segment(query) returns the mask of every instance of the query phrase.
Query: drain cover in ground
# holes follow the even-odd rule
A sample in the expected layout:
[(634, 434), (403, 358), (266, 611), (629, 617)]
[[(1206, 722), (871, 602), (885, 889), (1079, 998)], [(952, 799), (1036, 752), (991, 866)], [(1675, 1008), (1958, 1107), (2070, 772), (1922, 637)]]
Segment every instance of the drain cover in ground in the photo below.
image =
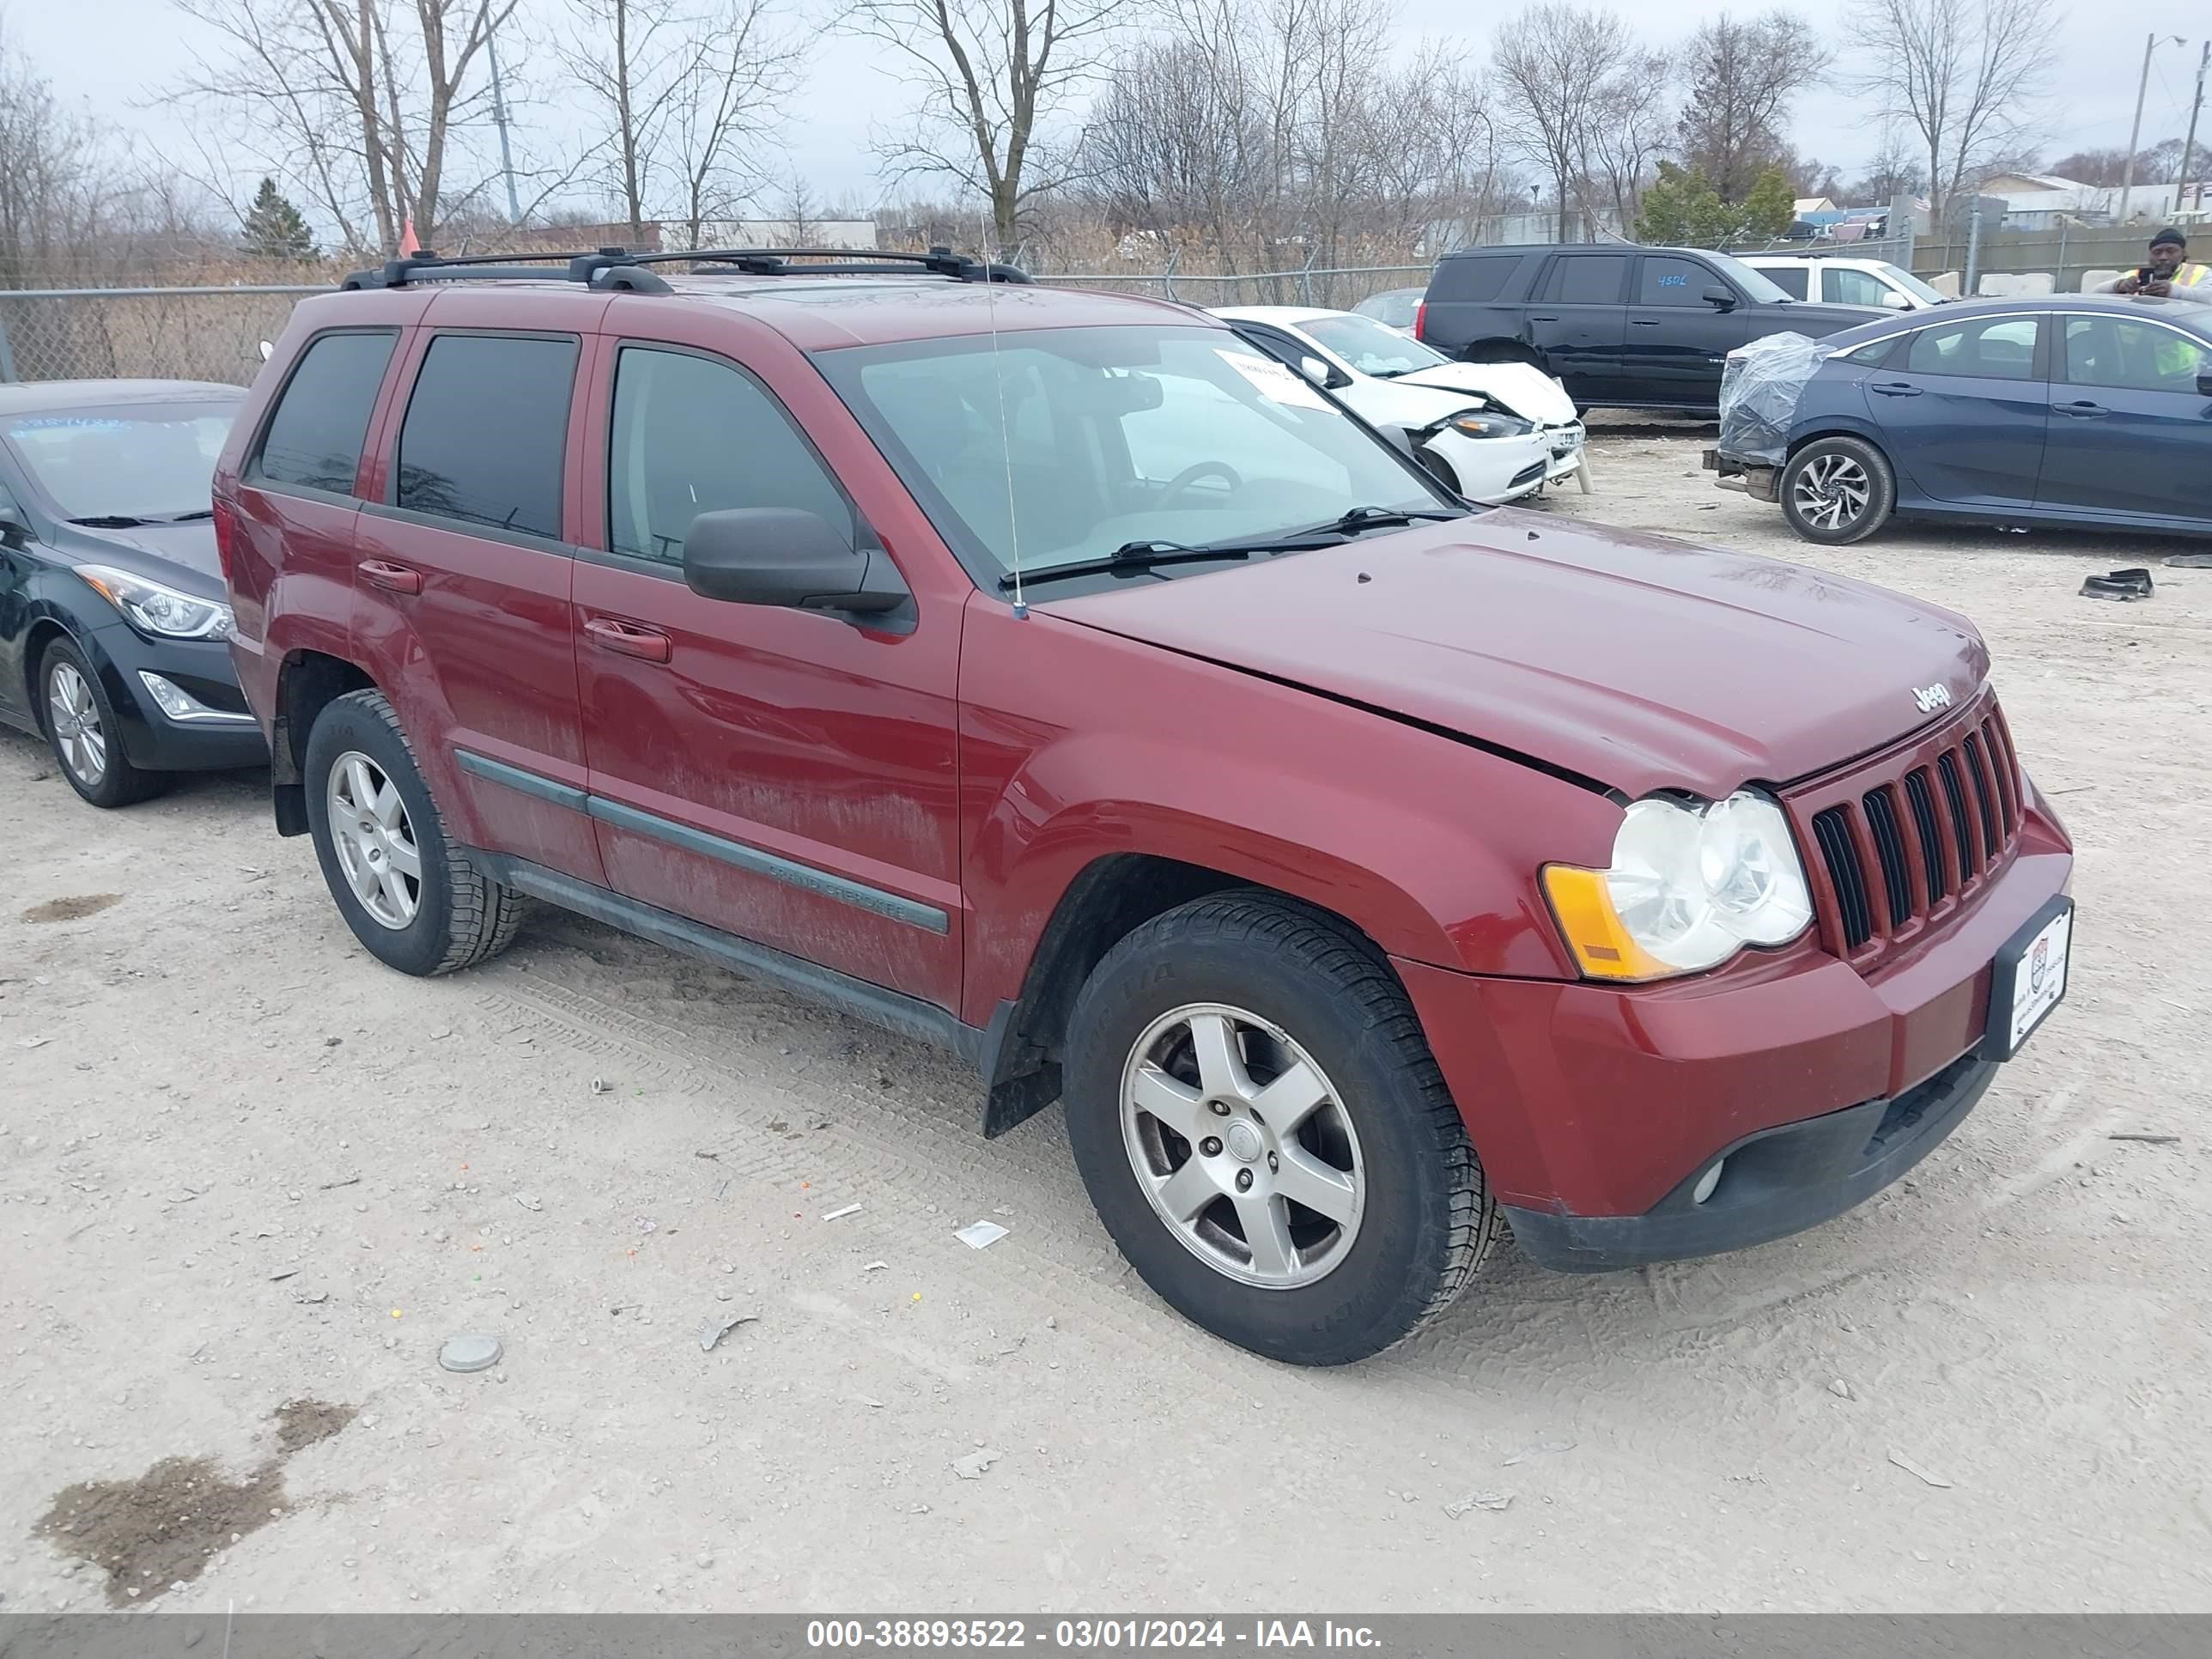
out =
[(441, 1349), (439, 1357), (441, 1366), (450, 1371), (466, 1373), (483, 1370), (496, 1364), (501, 1357), (501, 1345), (496, 1337), (489, 1334), (465, 1334), (450, 1339)]

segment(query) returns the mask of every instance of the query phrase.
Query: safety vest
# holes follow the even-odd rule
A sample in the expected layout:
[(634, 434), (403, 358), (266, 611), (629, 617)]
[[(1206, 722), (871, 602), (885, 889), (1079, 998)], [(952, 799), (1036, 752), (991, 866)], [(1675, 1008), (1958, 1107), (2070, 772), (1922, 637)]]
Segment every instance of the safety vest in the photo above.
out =
[(2185, 263), (2169, 280), (2175, 288), (2196, 287), (2205, 284), (2209, 277), (2212, 277), (2212, 267), (2203, 264)]

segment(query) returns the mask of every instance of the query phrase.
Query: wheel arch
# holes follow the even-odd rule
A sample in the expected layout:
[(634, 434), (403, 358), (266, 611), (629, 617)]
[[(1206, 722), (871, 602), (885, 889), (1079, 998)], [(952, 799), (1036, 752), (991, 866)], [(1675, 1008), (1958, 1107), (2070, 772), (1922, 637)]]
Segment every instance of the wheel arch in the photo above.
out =
[(1271, 898), (1332, 921), (1356, 937), (1395, 977), (1387, 951), (1350, 917), (1294, 893), (1229, 871), (1152, 853), (1103, 854), (1083, 867), (1064, 890), (1040, 934), (1017, 998), (999, 1004), (985, 1036), (982, 1062), (987, 1092), (982, 1128), (987, 1139), (1004, 1133), (1049, 1104), (1061, 1093), (1061, 1058), (1078, 997), (1095, 968), (1120, 942), (1145, 924), (1196, 899), (1232, 890)]
[(272, 799), (279, 835), (288, 836), (306, 834), (308, 825), (301, 769), (307, 738), (317, 718), (330, 703), (355, 690), (379, 689), (374, 678), (356, 663), (319, 650), (301, 649), (288, 653), (279, 671), (270, 744)]

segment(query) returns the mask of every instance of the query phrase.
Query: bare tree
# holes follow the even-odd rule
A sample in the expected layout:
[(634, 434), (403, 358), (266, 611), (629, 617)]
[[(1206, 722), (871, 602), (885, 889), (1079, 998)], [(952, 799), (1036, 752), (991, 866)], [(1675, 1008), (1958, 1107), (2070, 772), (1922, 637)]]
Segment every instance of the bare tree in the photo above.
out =
[(1869, 0), (1859, 33), (1872, 66), (1855, 78), (1858, 89), (1880, 100), (1882, 112), (1910, 123), (1924, 155), (1931, 204), (1939, 220), (1954, 197), (2008, 154), (2019, 151), (2027, 136), (2057, 55), (2053, 0)]
[(887, 48), (921, 100), (909, 131), (882, 141), (882, 156), (898, 178), (935, 176), (951, 179), (988, 201), (999, 257), (1011, 257), (1018, 243), (1020, 216), (1033, 198), (1067, 182), (1070, 148), (1052, 143), (1054, 123), (1069, 100), (1095, 75), (1127, 0), (846, 0), (840, 26)]
[(762, 152), (781, 124), (784, 105), (800, 82), (804, 44), (781, 29), (780, 15), (769, 0), (715, 0), (692, 32), (683, 55), (686, 68), (669, 103), (665, 138), (678, 188), (677, 210), (690, 248), (701, 247), (706, 225), (737, 218), (744, 204), (769, 183), (770, 175)]
[(217, 57), (197, 61), (173, 95), (207, 108), (223, 122), (234, 145), (257, 165), (299, 187), (354, 249), (394, 251), (410, 223), (423, 240), (433, 238), (446, 210), (469, 194), (449, 185), (456, 132), (474, 119), (488, 93), (477, 75), (492, 32), (510, 20), (519, 0), (175, 0), (179, 9), (204, 26), (219, 43)]
[(1674, 63), (1665, 52), (1631, 47), (1621, 66), (1599, 89), (1600, 118), (1585, 142), (1583, 172), (1592, 189), (1601, 189), (1616, 222), (1625, 229), (1638, 218), (1643, 189), (1660, 154), (1666, 149), (1678, 121), (1673, 100)]
[(574, 35), (560, 53), (568, 75), (596, 107), (607, 135), (592, 148), (598, 175), (620, 204), (634, 242), (644, 241), (648, 204), (663, 161), (661, 143), (666, 116), (689, 72), (678, 0), (569, 0)]
[(1723, 13), (1697, 28), (1681, 54), (1687, 93), (1679, 126), (1680, 159), (1703, 171), (1724, 204), (1741, 204), (1762, 169), (1789, 159), (1788, 112), (1790, 99), (1825, 70), (1833, 55), (1808, 23), (1779, 9), (1742, 20)]
[(1600, 123), (1607, 119), (1603, 96), (1634, 48), (1630, 30), (1617, 15), (1561, 0), (1542, 0), (1500, 28), (1493, 41), (1492, 73), (1499, 104), (1510, 120), (1509, 148), (1551, 180), (1557, 196), (1559, 238), (1570, 237), (1570, 203), (1587, 171), (1591, 140)]

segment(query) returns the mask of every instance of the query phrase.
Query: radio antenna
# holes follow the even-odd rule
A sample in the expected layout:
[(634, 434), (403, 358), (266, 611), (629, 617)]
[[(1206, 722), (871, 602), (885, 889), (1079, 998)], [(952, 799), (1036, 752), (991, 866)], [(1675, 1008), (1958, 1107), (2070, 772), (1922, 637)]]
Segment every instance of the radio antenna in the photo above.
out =
[(1010, 430), (1007, 418), (1004, 379), (995, 317), (996, 270), (987, 251), (982, 264), (991, 343), (993, 380), (996, 392), (1009, 520), (1008, 526), (1013, 593), (1012, 611), (1016, 620), (1025, 620), (1029, 615), (1024, 598), (1014, 483), (1011, 461)]

